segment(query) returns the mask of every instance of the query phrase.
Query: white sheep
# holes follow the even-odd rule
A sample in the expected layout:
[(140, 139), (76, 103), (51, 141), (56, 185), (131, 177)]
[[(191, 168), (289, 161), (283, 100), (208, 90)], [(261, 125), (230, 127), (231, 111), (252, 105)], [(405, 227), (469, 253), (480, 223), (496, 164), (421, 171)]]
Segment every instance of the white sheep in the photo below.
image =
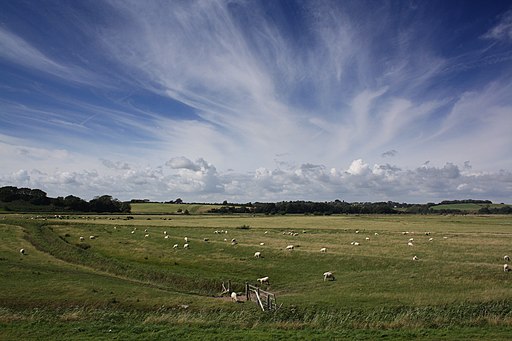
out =
[(255, 252), (254, 257), (257, 258), (261, 258), (261, 252)]
[(359, 246), (360, 244), (361, 243), (354, 241), (350, 243), (352, 244), (350, 245)]
[(325, 282), (329, 277), (331, 280), (335, 280), (335, 278), (332, 272), (328, 271), (323, 274), (324, 280)]
[(371, 239), (368, 237), (366, 237), (365, 240), (368, 241)]
[(510, 257), (507, 255), (506, 254), (503, 258), (504, 260), (510, 262)]
[(23, 255), (27, 254), (25, 253), (25, 249), (21, 248), (19, 252)]
[(189, 248), (189, 244), (187, 242), (186, 245), (185, 243), (183, 247), (186, 249), (187, 249)]
[(325, 253), (327, 252), (327, 248), (325, 247), (324, 247), (320, 249), (320, 252)]
[(231, 297), (234, 302), (238, 302), (238, 297), (236, 292), (232, 292), (231, 295)]
[(146, 234), (148, 231), (147, 227), (144, 231)]
[(512, 271), (512, 270), (508, 264), (504, 264), (503, 267), (504, 272), (507, 272)]
[(413, 256), (412, 260), (415, 261), (419, 260), (420, 259), (416, 256)]
[(175, 249), (179, 247), (179, 245), (178, 244), (174, 244), (173, 247)]
[(91, 239), (95, 239), (97, 237), (93, 235), (92, 234), (89, 238)]
[(134, 234), (135, 232), (135, 230), (131, 231), (131, 234)]
[(264, 246), (265, 244), (266, 243), (262, 242), (261, 241), (260, 246)]
[(169, 235), (165, 235), (164, 239), (169, 239)]
[(147, 238), (150, 236), (149, 234), (145, 234), (144, 237)]
[(266, 277), (258, 278), (257, 281), (259, 281), (261, 284), (266, 283), (268, 286), (269, 284), (269, 278), (267, 275)]
[(376, 232), (373, 234), (376, 236), (380, 235)]
[(210, 241), (209, 240), (209, 238), (204, 238), (203, 240), (206, 242)]
[(79, 239), (81, 242), (84, 241), (85, 238), (82, 236), (80, 236)]
[(432, 241), (433, 241), (433, 238), (432, 237), (427, 240)]
[(407, 245), (410, 246), (414, 246), (414, 244), (413, 243), (409, 241)]
[(163, 234), (166, 235), (167, 235), (167, 231), (163, 231)]
[(184, 237), (184, 240), (187, 244), (189, 240), (188, 237)]
[(289, 245), (285, 248), (288, 250), (293, 250), (294, 249), (294, 245)]

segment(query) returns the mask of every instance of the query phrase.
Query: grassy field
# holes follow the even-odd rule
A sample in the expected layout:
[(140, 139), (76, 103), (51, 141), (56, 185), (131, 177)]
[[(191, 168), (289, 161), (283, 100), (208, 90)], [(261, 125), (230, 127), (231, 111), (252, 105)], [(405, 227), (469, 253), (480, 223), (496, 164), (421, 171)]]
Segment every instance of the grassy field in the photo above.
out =
[(202, 214), (206, 213), (213, 208), (217, 208), (223, 206), (213, 204), (209, 205), (205, 204), (180, 204), (158, 203), (131, 203), (131, 212), (134, 214), (150, 214), (154, 215), (159, 214), (177, 214), (185, 211), (186, 210), (191, 214)]
[[(129, 221), (117, 216), (71, 216), (67, 219), (35, 219), (30, 215), (0, 215), (0, 340), (36, 339), (153, 339), (251, 339), (273, 340), (305, 339), (372, 339), (385, 337), (393, 339), (494, 339), (508, 340), (512, 334), (512, 273), (503, 272), (504, 254), (512, 255), (512, 216), (279, 216), (137, 215)], [(235, 290), (241, 292), (246, 281), (254, 285), (261, 276), (270, 276), (270, 285), (262, 287), (276, 294), (280, 309), (274, 313), (261, 312), (254, 302), (234, 303), (220, 295), (222, 282), (230, 279)], [(333, 270), (337, 280), (323, 282), (322, 273)], [(190, 249), (183, 249), (184, 237), (189, 239)], [(295, 245), (294, 251), (286, 251), (286, 245)], [(252, 257), (259, 250), (264, 258)], [(26, 249), (26, 256), (19, 253), (20, 247)], [(319, 252), (322, 247), (328, 248), (326, 253)], [(239, 244), (230, 245), (234, 237)]]

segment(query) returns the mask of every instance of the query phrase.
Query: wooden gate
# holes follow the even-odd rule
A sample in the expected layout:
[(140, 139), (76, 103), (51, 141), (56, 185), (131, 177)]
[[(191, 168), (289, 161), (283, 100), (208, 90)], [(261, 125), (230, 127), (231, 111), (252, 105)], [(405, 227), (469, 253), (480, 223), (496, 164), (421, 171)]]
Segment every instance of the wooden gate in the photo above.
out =
[(258, 287), (246, 283), (246, 301), (250, 301), (254, 299), (260, 308), (264, 311), (273, 311), (278, 309), (276, 301), (275, 294), (262, 290)]

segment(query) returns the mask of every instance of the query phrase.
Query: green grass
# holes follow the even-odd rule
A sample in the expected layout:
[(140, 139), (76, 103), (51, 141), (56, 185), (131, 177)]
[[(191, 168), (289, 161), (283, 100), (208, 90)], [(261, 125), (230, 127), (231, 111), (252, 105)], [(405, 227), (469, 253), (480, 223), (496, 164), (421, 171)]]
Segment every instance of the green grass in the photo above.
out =
[[(511, 255), (512, 217), (503, 216), (280, 216), (136, 215), (134, 220), (124, 220), (118, 216), (74, 216), (69, 219), (30, 219), (31, 215), (4, 215), (0, 225), (0, 339), (52, 339), (53, 334), (68, 339), (164, 339), (170, 336), (186, 335), (191, 339), (370, 339), (384, 337), (395, 339), (461, 339), (504, 339), (512, 333), (512, 274), (502, 272), (503, 254)], [(251, 302), (236, 304), (218, 297), (222, 281), (231, 280), (236, 291), (242, 291), (245, 281), (256, 285), (256, 277), (270, 276), (269, 291), (276, 293), (281, 309), (271, 314), (263, 313)], [(335, 271), (336, 281), (323, 282), (323, 271)], [(189, 238), (190, 250), (183, 249), (184, 236)], [(297, 246), (293, 252), (284, 250), (289, 243)], [(263, 258), (254, 259), (254, 251), (261, 251)], [(28, 250), (25, 257), (19, 253), (20, 247)], [(408, 239), (413, 238), (414, 247), (407, 246)], [(327, 253), (319, 253), (321, 247), (327, 247)], [(230, 242), (233, 237), (239, 242), (233, 246)], [(360, 242), (360, 246), (351, 245), (352, 240)], [(420, 261), (411, 260), (416, 254)], [(80, 243), (79, 236), (87, 237)]]
[(223, 205), (189, 204), (180, 204), (158, 203), (131, 203), (131, 212), (134, 214), (178, 214), (187, 210), (188, 210), (190, 214), (200, 214), (207, 213), (210, 209), (220, 207)]

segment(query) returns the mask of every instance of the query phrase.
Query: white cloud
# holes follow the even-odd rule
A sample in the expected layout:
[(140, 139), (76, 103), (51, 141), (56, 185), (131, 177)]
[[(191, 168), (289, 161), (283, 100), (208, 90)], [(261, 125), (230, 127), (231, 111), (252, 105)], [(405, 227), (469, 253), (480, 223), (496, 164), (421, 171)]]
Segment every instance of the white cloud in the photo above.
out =
[(505, 13), (501, 15), (499, 22), (485, 33), (482, 37), (486, 39), (498, 40), (507, 41), (512, 41), (512, 10), (510, 10)]

